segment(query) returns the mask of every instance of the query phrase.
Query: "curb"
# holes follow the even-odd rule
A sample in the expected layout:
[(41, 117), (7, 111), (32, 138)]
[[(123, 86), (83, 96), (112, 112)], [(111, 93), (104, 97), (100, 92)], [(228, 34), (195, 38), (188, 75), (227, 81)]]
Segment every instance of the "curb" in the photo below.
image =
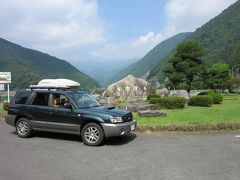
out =
[(165, 125), (167, 126), (160, 125), (152, 126), (138, 125), (136, 129), (137, 132), (175, 132), (192, 132), (207, 131), (226, 130), (239, 130), (240, 128), (240, 123), (217, 123), (219, 124), (215, 124), (197, 125)]

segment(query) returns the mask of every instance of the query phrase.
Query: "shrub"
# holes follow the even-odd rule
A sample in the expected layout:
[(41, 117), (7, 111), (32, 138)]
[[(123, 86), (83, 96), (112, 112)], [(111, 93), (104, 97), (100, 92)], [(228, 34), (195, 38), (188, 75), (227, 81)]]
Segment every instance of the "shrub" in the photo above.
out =
[(211, 96), (207, 95), (198, 95), (200, 96), (195, 96), (191, 97), (190, 101), (189, 101), (188, 105), (193, 106), (197, 106), (208, 107), (212, 106), (213, 102), (213, 98)]
[(223, 96), (221, 94), (211, 90), (212, 91), (203, 92), (198, 95), (208, 95), (212, 97), (213, 99), (213, 103), (216, 104), (221, 104), (223, 100)]
[(159, 97), (157, 98), (151, 98), (148, 100), (150, 104), (160, 104), (162, 100), (163, 99)]
[(4, 102), (3, 104), (3, 108), (6, 112), (7, 111), (10, 104), (8, 102)]
[(185, 104), (185, 98), (183, 97), (169, 96), (171, 97), (157, 98), (150, 98), (149, 101), (150, 103), (159, 105), (160, 108), (175, 109), (179, 109), (184, 108)]
[(223, 100), (223, 96), (219, 93), (213, 91), (209, 91), (208, 95), (212, 97), (213, 99), (213, 103), (216, 104), (221, 104)]
[(151, 94), (147, 96), (147, 98), (148, 102), (151, 98), (160, 98), (160, 96), (156, 94)]

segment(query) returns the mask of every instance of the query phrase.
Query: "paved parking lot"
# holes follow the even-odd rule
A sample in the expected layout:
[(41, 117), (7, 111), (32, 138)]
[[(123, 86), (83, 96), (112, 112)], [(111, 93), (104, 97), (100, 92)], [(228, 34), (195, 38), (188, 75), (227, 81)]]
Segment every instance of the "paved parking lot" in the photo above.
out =
[(93, 179), (112, 180), (119, 179), (123, 180), (134, 179), (142, 180), (175, 179), (193, 180), (204, 179), (223, 179), (240, 180), (240, 136), (240, 132), (231, 132), (209, 133), (201, 134), (197, 133), (185, 134), (181, 133), (173, 134), (143, 135), (138, 133), (119, 138), (111, 138), (106, 145), (99, 147), (89, 147), (84, 145), (77, 136), (46, 133), (37, 133), (34, 137), (26, 139), (18, 138), (13, 128), (5, 124), (4, 120), (0, 120), (0, 180), (7, 180), (84, 180)]

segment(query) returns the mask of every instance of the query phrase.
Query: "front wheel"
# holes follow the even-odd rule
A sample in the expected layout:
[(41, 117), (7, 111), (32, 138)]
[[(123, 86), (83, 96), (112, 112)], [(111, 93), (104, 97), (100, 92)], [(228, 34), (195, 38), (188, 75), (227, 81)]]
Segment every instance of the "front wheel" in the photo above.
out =
[(102, 127), (95, 123), (90, 123), (88, 124), (87, 124), (83, 127), (81, 135), (83, 140), (86, 145), (93, 146), (97, 146), (102, 144), (104, 139), (104, 133)]
[(26, 118), (21, 118), (17, 121), (16, 126), (16, 131), (19, 137), (26, 138), (30, 136), (32, 132), (32, 128), (30, 123), (29, 122)]

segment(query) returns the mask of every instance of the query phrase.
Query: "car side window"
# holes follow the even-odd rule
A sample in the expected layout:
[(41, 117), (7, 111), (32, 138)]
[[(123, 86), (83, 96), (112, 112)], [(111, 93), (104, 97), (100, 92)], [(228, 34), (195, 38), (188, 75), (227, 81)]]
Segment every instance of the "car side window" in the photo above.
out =
[(27, 100), (31, 94), (33, 92), (29, 91), (25, 91), (27, 92), (21, 92), (17, 94), (15, 100), (15, 104), (25, 104)]
[(69, 103), (69, 101), (67, 97), (65, 95), (61, 94), (54, 93), (53, 95), (52, 102), (52, 106), (56, 108), (65, 108), (64, 105), (65, 103)]
[(33, 101), (32, 104), (33, 105), (49, 106), (48, 105), (49, 97), (50, 93), (45, 93), (39, 92), (41, 93), (38, 92), (35, 96)]

